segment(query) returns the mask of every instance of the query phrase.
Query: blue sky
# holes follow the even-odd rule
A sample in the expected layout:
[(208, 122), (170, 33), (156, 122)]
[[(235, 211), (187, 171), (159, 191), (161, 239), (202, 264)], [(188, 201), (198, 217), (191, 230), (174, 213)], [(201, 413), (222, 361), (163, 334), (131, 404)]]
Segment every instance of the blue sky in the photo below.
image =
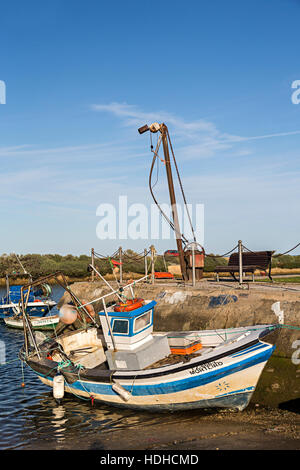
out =
[[(143, 203), (150, 207), (152, 202), (148, 187), (148, 177), (152, 156), (149, 149), (149, 135), (140, 136), (136, 129), (147, 122), (163, 121), (168, 125), (188, 200), (192, 204), (205, 204), (205, 247), (208, 252), (224, 252), (232, 248), (240, 238), (251, 249), (270, 249), (284, 251), (299, 242), (300, 134), (300, 106), (292, 103), (292, 81), (300, 80), (299, 45), (300, 2), (295, 0), (225, 1), (166, 1), (152, 4), (135, 1), (126, 2), (78, 1), (24, 2), (12, 0), (1, 6), (0, 44), (1, 50), (0, 79), (6, 82), (6, 105), (0, 105), (1, 252), (82, 254), (94, 247), (100, 253), (111, 253), (120, 245), (140, 251), (153, 242), (159, 251), (175, 247), (175, 241), (141, 240), (99, 240), (96, 235), (97, 218), (96, 209), (102, 203), (116, 203), (120, 195), (128, 195), (128, 203)], [(161, 202), (168, 200), (162, 166), (157, 191)]]

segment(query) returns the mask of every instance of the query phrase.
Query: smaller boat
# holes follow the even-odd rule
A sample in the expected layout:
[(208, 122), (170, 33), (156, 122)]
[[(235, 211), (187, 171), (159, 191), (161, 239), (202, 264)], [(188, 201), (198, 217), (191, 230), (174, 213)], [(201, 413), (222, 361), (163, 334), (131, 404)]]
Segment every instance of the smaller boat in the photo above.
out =
[[(29, 291), (28, 296), (27, 309), (26, 307), (27, 312), (30, 317), (43, 317), (47, 315), (54, 306), (56, 306), (56, 302), (50, 298), (53, 289), (47, 284), (41, 284), (34, 289)], [(15, 277), (26, 276), (23, 274), (14, 274), (12, 275), (6, 275), (6, 295), (0, 299), (0, 319), (6, 319), (22, 313), (21, 304), (21, 291), (22, 285), (10, 285), (10, 278)], [(27, 275), (32, 280), (31, 275)]]
[[(31, 317), (31, 325), (33, 330), (43, 330), (54, 331), (56, 327), (59, 322), (59, 315), (48, 315), (44, 317)], [(24, 326), (22, 316), (18, 315), (14, 315), (13, 317), (4, 318), (4, 322), (8, 327), (18, 329), (23, 329)]]

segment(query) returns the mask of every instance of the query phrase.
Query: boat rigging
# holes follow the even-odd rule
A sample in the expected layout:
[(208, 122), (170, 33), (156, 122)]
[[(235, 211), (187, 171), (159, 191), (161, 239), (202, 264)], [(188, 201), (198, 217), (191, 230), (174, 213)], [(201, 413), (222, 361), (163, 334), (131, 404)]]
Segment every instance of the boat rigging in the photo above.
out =
[[(197, 242), (183, 187), (180, 175), (167, 126), (163, 123), (160, 124), (156, 122), (148, 126), (147, 124), (139, 128), (138, 132), (142, 134), (148, 131), (151, 133), (160, 133), (155, 150), (151, 143), (151, 150), (154, 154), (150, 170), (149, 179), (149, 186), (150, 192), (154, 201), (162, 215), (174, 230), (183, 280), (186, 281), (191, 280), (193, 267), (194, 266), (196, 273), (196, 279), (202, 278), (203, 272), (205, 252), (204, 248)], [(172, 215), (172, 222), (162, 209), (157, 200), (153, 192), (152, 176), (155, 163), (159, 157), (158, 153), (162, 143), (163, 148), (170, 200)], [(180, 229), (172, 171), (170, 155), (170, 150), (171, 153), (185, 207), (192, 234), (194, 240), (190, 243)]]

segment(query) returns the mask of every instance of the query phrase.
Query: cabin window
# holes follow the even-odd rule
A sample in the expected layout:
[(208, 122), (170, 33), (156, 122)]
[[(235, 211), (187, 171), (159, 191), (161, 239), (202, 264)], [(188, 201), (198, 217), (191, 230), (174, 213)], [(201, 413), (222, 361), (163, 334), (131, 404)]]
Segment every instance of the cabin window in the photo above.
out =
[(120, 319), (114, 319), (112, 329), (113, 333), (124, 334), (128, 334), (128, 324), (129, 324), (128, 320)]
[(152, 310), (149, 311), (135, 319), (134, 326), (134, 333), (136, 333), (142, 330), (147, 327), (151, 324), (152, 314)]

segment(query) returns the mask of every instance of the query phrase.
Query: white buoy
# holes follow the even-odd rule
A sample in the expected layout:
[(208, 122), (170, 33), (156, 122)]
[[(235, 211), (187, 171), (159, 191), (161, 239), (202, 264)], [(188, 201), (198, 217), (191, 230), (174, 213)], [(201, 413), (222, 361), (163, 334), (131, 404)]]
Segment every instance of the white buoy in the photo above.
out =
[(127, 390), (123, 388), (120, 384), (115, 382), (115, 383), (112, 384), (112, 388), (123, 400), (127, 402), (132, 396)]
[(61, 375), (56, 375), (53, 379), (53, 397), (57, 400), (61, 400), (64, 396), (64, 377)]
[(67, 304), (65, 304), (60, 308), (59, 313), (60, 321), (65, 324), (71, 324), (75, 322), (77, 318), (77, 311), (75, 307), (71, 305)]

